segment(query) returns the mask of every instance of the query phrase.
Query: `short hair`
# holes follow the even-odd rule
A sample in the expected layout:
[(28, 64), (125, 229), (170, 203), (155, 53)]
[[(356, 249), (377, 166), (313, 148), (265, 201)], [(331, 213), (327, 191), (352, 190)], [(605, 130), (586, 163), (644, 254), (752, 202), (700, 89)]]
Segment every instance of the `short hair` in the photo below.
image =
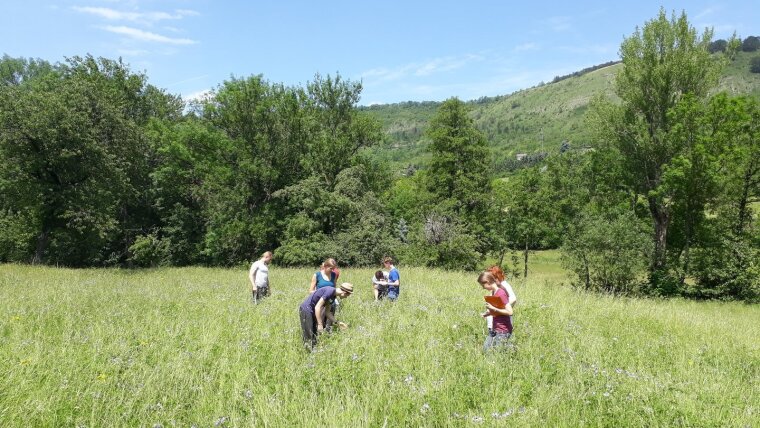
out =
[(266, 255), (273, 256), (273, 252), (271, 251), (267, 251), (262, 254), (262, 258), (268, 256)]
[(383, 260), (383, 264), (388, 263), (392, 264), (393, 263), (393, 259), (390, 257), (384, 257)]

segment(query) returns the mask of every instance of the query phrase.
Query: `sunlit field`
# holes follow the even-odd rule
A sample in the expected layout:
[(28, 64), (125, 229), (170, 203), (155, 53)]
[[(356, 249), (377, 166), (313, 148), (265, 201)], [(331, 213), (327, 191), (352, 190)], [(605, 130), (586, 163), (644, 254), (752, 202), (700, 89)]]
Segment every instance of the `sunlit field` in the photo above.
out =
[(400, 301), (373, 303), (369, 269), (343, 269), (341, 279), (355, 284), (357, 292), (344, 302), (338, 317), (349, 324), (348, 330), (322, 337), (316, 353), (306, 354), (301, 344), (297, 307), (305, 297), (311, 270), (271, 268), (272, 296), (256, 306), (251, 304), (245, 269), (182, 268), (132, 271), (101, 269), (76, 270), (10, 265), (0, 266), (0, 426), (135, 426), (160, 427), (269, 426), (371, 427), (440, 426), (759, 426), (760, 418), (760, 307), (736, 303), (616, 298), (574, 291), (568, 285), (554, 253), (533, 256), (535, 263), (528, 280), (512, 282), (520, 300), (515, 309), (514, 350), (484, 355), (481, 349), (486, 327), (480, 315), (484, 291), (474, 282), (478, 274), (400, 267), (402, 283)]

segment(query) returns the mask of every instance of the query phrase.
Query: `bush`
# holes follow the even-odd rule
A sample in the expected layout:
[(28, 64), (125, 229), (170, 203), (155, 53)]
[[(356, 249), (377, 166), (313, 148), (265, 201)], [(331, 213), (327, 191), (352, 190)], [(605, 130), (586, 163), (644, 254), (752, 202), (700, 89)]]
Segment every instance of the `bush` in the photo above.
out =
[(760, 302), (760, 251), (747, 240), (737, 240), (727, 234), (717, 241), (694, 250), (692, 272), (696, 279), (696, 284), (686, 288), (685, 292), (689, 297), (708, 298), (738, 299), (752, 302)]
[(709, 49), (710, 53), (725, 52), (726, 49), (728, 45), (727, 41), (723, 39), (719, 39), (714, 41), (710, 43)]
[(650, 239), (639, 219), (631, 213), (610, 216), (586, 214), (572, 226), (561, 249), (563, 265), (576, 275), (575, 284), (586, 289), (619, 293), (634, 293), (638, 291), (638, 286), (647, 262), (647, 253), (651, 244)]
[(141, 235), (136, 238), (134, 242), (129, 248), (130, 258), (127, 260), (136, 266), (143, 267), (152, 267), (165, 265), (168, 251), (168, 242), (160, 239), (154, 233), (145, 235)]
[(757, 51), (760, 47), (760, 37), (754, 36), (749, 36), (744, 39), (741, 45), (741, 50), (745, 52), (752, 52)]
[(750, 71), (753, 73), (760, 73), (760, 57), (756, 57), (751, 60), (750, 65)]

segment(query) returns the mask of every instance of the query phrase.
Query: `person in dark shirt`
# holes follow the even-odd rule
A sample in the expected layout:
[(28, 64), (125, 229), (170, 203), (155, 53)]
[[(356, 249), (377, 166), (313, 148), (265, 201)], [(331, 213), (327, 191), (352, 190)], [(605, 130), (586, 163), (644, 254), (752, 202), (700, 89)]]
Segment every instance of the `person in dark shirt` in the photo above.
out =
[(309, 294), (299, 308), (299, 315), (304, 345), (308, 350), (312, 351), (317, 341), (317, 336), (325, 330), (325, 319), (337, 324), (341, 329), (347, 326), (343, 323), (337, 323), (331, 308), (333, 301), (337, 298), (343, 299), (351, 295), (353, 291), (353, 285), (349, 283), (344, 283), (336, 288), (328, 286), (320, 288), (313, 293)]

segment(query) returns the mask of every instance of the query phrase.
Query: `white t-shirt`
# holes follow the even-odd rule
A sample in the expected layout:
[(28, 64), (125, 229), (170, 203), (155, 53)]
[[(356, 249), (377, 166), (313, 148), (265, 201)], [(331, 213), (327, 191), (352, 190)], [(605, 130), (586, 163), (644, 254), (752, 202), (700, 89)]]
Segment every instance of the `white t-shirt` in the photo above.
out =
[(514, 305), (517, 299), (516, 295), (511, 286), (506, 280), (505, 280), (500, 283), (502, 289), (503, 287), (508, 294), (508, 296), (510, 305)]
[(255, 261), (250, 268), (250, 274), (253, 275), (255, 271), (255, 283), (256, 287), (268, 287), (268, 265), (260, 260)]

